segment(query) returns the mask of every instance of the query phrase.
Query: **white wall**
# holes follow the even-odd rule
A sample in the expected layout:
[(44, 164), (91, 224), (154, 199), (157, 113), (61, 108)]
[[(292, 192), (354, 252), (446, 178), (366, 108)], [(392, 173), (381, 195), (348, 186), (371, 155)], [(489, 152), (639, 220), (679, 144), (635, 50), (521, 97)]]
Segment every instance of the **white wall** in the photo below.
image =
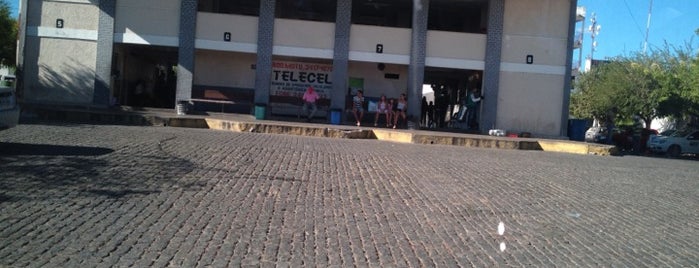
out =
[(28, 15), (31, 19), (28, 20), (27, 27), (56, 27), (56, 19), (63, 19), (64, 23), (64, 28), (71, 29), (97, 30), (98, 22), (99, 10), (96, 3), (94, 4), (88, 1), (82, 2), (40, 1), (42, 0), (30, 0), (29, 6), (32, 8), (28, 10)]
[(26, 51), (35, 51), (39, 53), (27, 53), (26, 62), (33, 62), (37, 64), (25, 64), (25, 99), (30, 102), (58, 103), (69, 104), (91, 104), (94, 91), (96, 43), (91, 41), (47, 38), (27, 37)]
[(169, 46), (178, 46), (180, 15), (180, 0), (118, 0), (116, 4), (115, 33), (115, 42), (122, 43), (147, 44)]
[[(385, 69), (381, 71), (377, 69), (377, 63), (349, 61), (348, 76), (351, 77), (364, 79), (364, 95), (370, 97), (380, 97), (383, 93), (389, 98), (397, 98), (402, 93), (407, 93), (407, 85), (408, 67), (407, 65), (385, 64)], [(384, 76), (385, 73), (394, 73), (399, 74), (399, 79), (386, 79)]]
[(463, 33), (438, 31), (428, 31), (427, 36), (427, 43), (426, 48), (427, 52), (426, 59), (426, 66), (434, 67), (453, 68), (475, 70), (484, 70), (484, 65), (486, 42), (486, 35), (482, 34)]
[(274, 44), (273, 55), (331, 59), (333, 56), (334, 34), (335, 23), (283, 19), (275, 19), (274, 34), (273, 40)]
[[(350, 36), (349, 59), (357, 61), (377, 62), (401, 64), (409, 64), (410, 59), (411, 29), (360, 25), (352, 24), (350, 32)], [(376, 53), (376, 44), (383, 44), (383, 53)]]
[[(496, 123), (498, 128), (516, 132), (525, 131), (544, 136), (560, 136), (561, 122), (564, 88), (566, 68), (570, 68), (566, 64), (570, 0), (506, 0), (500, 78)], [(534, 60), (533, 64), (526, 64), (526, 55), (532, 55)]]
[[(198, 12), (196, 35), (196, 47), (202, 49), (206, 49), (243, 52), (252, 53), (256, 53), (257, 49), (257, 41), (258, 17), (237, 15)], [(224, 35), (225, 31), (231, 33), (231, 42), (224, 41)]]
[(253, 89), (255, 86), (255, 71), (250, 67), (256, 63), (256, 55), (245, 53), (229, 52), (197, 49), (195, 57), (195, 70), (193, 83), (196, 85), (202, 85), (228, 87), (248, 88)]

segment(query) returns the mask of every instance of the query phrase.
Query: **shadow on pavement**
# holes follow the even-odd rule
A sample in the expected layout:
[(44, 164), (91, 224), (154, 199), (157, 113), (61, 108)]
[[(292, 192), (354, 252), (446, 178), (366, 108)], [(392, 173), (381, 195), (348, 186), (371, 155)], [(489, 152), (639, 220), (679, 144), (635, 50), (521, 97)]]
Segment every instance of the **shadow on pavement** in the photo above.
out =
[(108, 148), (92, 147), (74, 146), (52, 145), (35, 144), (13, 143), (0, 143), (0, 155), (12, 156), (27, 155), (32, 155), (36, 156), (40, 155), (49, 156), (98, 156), (108, 154), (114, 152), (114, 150)]

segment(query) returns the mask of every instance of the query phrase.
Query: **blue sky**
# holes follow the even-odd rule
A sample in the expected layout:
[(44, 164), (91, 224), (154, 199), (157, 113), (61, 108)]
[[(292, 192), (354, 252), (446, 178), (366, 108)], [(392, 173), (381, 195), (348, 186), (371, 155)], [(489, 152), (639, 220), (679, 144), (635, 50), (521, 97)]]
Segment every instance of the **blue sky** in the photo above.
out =
[[(591, 13), (596, 13), (597, 23), (602, 26), (596, 39), (598, 44), (597, 49), (593, 56), (597, 60), (642, 51), (643, 47), (650, 4), (651, 0), (578, 0), (578, 6), (585, 6), (587, 10), (586, 29), (590, 24)], [(699, 46), (699, 36), (696, 36), (694, 31), (699, 28), (699, 0), (653, 0), (648, 40), (648, 48), (663, 48), (665, 41), (672, 45), (681, 46), (687, 41), (693, 38), (693, 43), (695, 48)], [(586, 32), (583, 44), (583, 59), (589, 55), (591, 47), (590, 34)]]
[[(602, 26), (597, 39), (598, 46), (593, 56), (598, 59), (623, 55), (642, 50), (645, 34), (650, 0), (578, 0), (578, 5), (586, 7), (587, 11), (586, 28), (591, 24), (589, 20), (593, 12), (597, 15), (598, 24)], [(694, 37), (695, 47), (699, 46), (699, 36), (695, 36), (694, 31), (699, 28), (699, 0), (653, 0), (652, 14), (648, 42), (650, 48), (663, 46), (665, 41), (674, 45), (682, 45)], [(591, 42), (589, 33), (585, 33), (585, 38), (583, 44), (583, 59), (589, 55)], [(14, 16), (16, 16), (19, 0), (9, 0)], [(575, 59), (579, 56), (576, 52)]]

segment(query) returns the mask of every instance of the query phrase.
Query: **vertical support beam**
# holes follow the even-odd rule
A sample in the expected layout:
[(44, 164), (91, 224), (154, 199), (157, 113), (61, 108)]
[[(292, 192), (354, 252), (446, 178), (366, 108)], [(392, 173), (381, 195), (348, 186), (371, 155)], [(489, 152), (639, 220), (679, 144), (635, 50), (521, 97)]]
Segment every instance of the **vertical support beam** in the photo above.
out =
[(485, 62), (483, 82), (483, 87), (482, 91), (484, 98), (482, 102), (482, 107), (480, 119), (480, 131), (486, 133), (490, 129), (497, 127), (497, 110), (501, 61), (502, 40), (503, 38), (504, 10), (505, 0), (490, 0), (488, 10), (488, 22), (486, 46)]
[(570, 8), (569, 19), (568, 36), (567, 49), (566, 64), (567, 64), (565, 73), (563, 89), (563, 95), (561, 115), (561, 123), (560, 136), (564, 137), (568, 135), (568, 127), (569, 111), (570, 95), (572, 87), (572, 67), (575, 36), (575, 28), (577, 12), (577, 0), (570, 0)]
[(424, 81), (424, 76), (426, 52), (426, 46), (427, 28), (429, 8), (429, 0), (413, 0), (412, 30), (410, 62), (408, 73), (408, 90), (407, 94), (408, 104), (408, 108), (407, 115), (415, 127), (419, 127), (419, 123), (421, 111), (422, 85)]
[(24, 88), (24, 74), (25, 66), (24, 62), (25, 58), (25, 49), (27, 29), (28, 6), (29, 2), (28, 0), (20, 0), (19, 21), (19, 40), (17, 49), (16, 70), (15, 69), (16, 81), (15, 87), (19, 99), (23, 99), (25, 91)]
[(180, 17), (179, 42), (176, 95), (176, 103), (180, 101), (187, 101), (191, 99), (193, 79), (194, 67), (195, 41), (197, 12), (197, 0), (181, 0)]
[(260, 10), (258, 26), (257, 54), (256, 69), (255, 88), (254, 99), (255, 103), (267, 104), (269, 101), (271, 82), (272, 67), (273, 45), (275, 10), (276, 0), (260, 0)]
[(335, 35), (333, 61), (333, 74), (332, 72), (333, 89), (331, 95), (331, 109), (344, 109), (346, 92), (348, 87), (348, 65), (351, 22), (352, 6), (352, 0), (337, 0), (335, 30)]
[(116, 6), (116, 0), (99, 0), (99, 15), (98, 34), (96, 50), (96, 61), (94, 87), (93, 100), (93, 105), (106, 106), (110, 105), (110, 86), (113, 49), (114, 30), (114, 26)]

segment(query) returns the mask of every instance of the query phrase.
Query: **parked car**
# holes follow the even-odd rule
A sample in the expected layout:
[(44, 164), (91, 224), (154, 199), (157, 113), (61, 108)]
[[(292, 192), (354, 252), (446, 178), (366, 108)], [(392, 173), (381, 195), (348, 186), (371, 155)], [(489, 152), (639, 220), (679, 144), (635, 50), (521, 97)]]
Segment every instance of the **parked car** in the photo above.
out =
[(679, 130), (668, 136), (658, 136), (649, 144), (649, 148), (652, 152), (659, 153), (667, 153), (668, 156), (673, 157), (677, 157), (683, 154), (699, 154), (699, 130)]
[(673, 134), (673, 133), (677, 131), (674, 129), (667, 129), (669, 130), (665, 130), (657, 134), (651, 134), (648, 139), (646, 145), (649, 149), (652, 143), (659, 137), (664, 136), (669, 136)]
[(590, 127), (585, 133), (585, 141), (588, 142), (602, 143), (606, 143), (607, 138), (606, 135), (607, 135), (605, 127)]
[(18, 124), (19, 118), (20, 110), (17, 104), (15, 92), (13, 88), (0, 86), (0, 130), (3, 130), (14, 127)]

